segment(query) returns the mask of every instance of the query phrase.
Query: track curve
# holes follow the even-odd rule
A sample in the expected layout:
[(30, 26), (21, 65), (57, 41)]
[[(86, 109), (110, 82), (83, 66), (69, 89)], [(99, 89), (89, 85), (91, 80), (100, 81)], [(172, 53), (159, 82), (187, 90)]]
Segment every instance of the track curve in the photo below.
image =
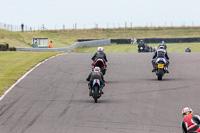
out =
[(135, 132), (140, 133), (176, 133), (181, 132), (180, 123), (182, 119), (181, 114), (181, 110), (186, 106), (193, 108), (195, 114), (200, 114), (200, 110), (199, 103), (200, 99), (199, 95), (200, 89), (200, 65), (199, 61), (200, 53), (169, 53), (170, 59), (169, 74), (165, 74), (162, 81), (158, 81), (155, 73), (151, 73), (152, 68), (151, 63), (152, 53), (107, 53), (108, 61), (108, 69), (105, 76), (106, 86), (104, 89), (104, 95), (99, 99), (98, 103), (94, 103), (93, 99), (89, 97), (86, 78), (91, 70), (91, 58), (93, 54), (78, 54), (72, 53), (70, 54), (64, 54), (51, 59), (43, 64), (33, 71), (10, 91), (0, 103), (0, 131), (3, 133), (84, 133), (92, 132), (99, 133), (113, 133), (120, 132), (131, 133)]

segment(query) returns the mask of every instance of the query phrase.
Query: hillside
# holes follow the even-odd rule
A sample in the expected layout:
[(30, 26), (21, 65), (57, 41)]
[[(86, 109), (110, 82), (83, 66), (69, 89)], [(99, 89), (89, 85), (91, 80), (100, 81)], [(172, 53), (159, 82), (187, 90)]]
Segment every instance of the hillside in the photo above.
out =
[(77, 39), (103, 39), (107, 38), (114, 39), (123, 39), (128, 38), (126, 39), (135, 38), (163, 38), (194, 37), (200, 37), (200, 27), (146, 27), (140, 28), (130, 28), (124, 29), (126, 28), (106, 29), (83, 29), (71, 30), (73, 29), (67, 30), (54, 30), (44, 31), (26, 32), (20, 33), (22, 32), (16, 32), (8, 31), (0, 29), (0, 43), (4, 43), (5, 42), (10, 44), (10, 46), (21, 47), (31, 47), (30, 45), (32, 42), (32, 38), (48, 38), (53, 41), (53, 45), (55, 48), (62, 47), (66, 47), (77, 42)]

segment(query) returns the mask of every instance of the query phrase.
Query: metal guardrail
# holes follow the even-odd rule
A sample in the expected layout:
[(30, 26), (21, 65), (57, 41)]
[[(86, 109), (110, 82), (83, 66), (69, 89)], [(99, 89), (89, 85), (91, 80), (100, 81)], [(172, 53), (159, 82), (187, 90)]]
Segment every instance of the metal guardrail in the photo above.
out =
[(29, 51), (44, 52), (69, 52), (74, 51), (72, 50), (79, 47), (83, 47), (85, 46), (89, 47), (96, 46), (109, 45), (111, 44), (111, 40), (109, 39), (103, 39), (101, 40), (95, 40), (91, 41), (79, 42), (72, 45), (68, 47), (60, 48), (30, 48), (20, 47), (16, 47), (16, 51)]

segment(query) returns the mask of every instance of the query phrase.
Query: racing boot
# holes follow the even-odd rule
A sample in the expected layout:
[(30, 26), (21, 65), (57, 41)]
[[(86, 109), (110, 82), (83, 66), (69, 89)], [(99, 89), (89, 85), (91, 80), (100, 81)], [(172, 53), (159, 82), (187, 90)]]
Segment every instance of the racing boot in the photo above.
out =
[(157, 71), (156, 70), (155, 66), (152, 71), (153, 72)]
[(92, 90), (90, 84), (88, 82), (89, 92), (89, 96), (92, 96)]
[(168, 68), (169, 67), (165, 67), (164, 69), (166, 73), (169, 73)]
[(101, 91), (101, 94), (104, 94), (103, 90), (103, 86), (105, 85), (101, 85), (100, 87)]
[(156, 70), (156, 66), (152, 60), (152, 64), (153, 68), (152, 72), (155, 72)]

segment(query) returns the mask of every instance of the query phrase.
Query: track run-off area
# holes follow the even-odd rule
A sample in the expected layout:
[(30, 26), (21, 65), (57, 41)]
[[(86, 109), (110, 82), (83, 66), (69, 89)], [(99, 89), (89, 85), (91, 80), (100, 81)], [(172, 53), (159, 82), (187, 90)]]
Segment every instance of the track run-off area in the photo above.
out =
[(169, 74), (165, 74), (162, 81), (158, 81), (156, 74), (151, 72), (152, 68), (151, 60), (153, 53), (106, 53), (108, 61), (107, 66), (107, 71), (105, 77), (106, 85), (104, 88), (104, 93), (97, 103), (94, 103), (93, 97), (89, 97), (89, 92), (86, 79), (91, 70), (91, 66), (93, 53), (71, 53), (60, 55), (50, 59), (36, 68), (15, 86), (0, 102), (0, 132), (3, 133), (89, 133), (93, 132), (98, 133), (181, 133), (181, 125), (182, 117), (181, 112), (184, 107), (188, 106), (192, 108), (195, 114), (200, 114), (200, 108), (199, 104), (200, 98), (200, 53), (169, 53), (170, 60), (169, 69)]

